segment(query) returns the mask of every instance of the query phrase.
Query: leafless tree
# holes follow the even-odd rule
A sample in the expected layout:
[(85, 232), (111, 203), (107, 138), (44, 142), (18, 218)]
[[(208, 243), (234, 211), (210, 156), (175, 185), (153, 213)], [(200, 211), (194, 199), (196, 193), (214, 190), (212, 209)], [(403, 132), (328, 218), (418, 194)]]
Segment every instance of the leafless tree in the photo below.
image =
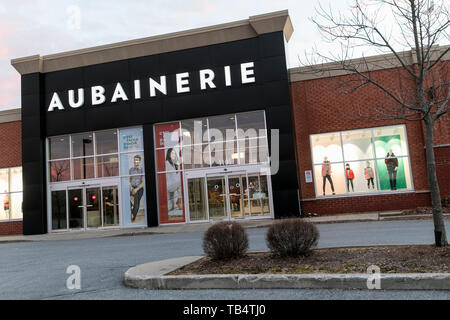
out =
[[(392, 102), (389, 106), (373, 105), (358, 114), (360, 118), (377, 120), (400, 119), (411, 121), (423, 121), (425, 128), (425, 139), (428, 182), (431, 192), (432, 208), (435, 232), (435, 241), (437, 246), (444, 246), (448, 244), (445, 230), (440, 193), (438, 184), (433, 146), (435, 124), (439, 121), (448, 121), (450, 91), (449, 86), (450, 81), (449, 64), (450, 46), (438, 46), (439, 42), (450, 43), (449, 31), (450, 19), (449, 0), (355, 0), (348, 15), (320, 6), (316, 9), (316, 16), (312, 19), (325, 39), (333, 43), (334, 51), (324, 54), (316, 49), (301, 62), (303, 73), (347, 74), (347, 77), (340, 77), (338, 86), (347, 95), (367, 86), (374, 86), (389, 97)], [(393, 86), (383, 82), (373, 71), (381, 69), (396, 72), (399, 85)], [(380, 59), (367, 59), (364, 55), (366, 51), (376, 52)], [(363, 58), (352, 59), (355, 52), (359, 52)]]

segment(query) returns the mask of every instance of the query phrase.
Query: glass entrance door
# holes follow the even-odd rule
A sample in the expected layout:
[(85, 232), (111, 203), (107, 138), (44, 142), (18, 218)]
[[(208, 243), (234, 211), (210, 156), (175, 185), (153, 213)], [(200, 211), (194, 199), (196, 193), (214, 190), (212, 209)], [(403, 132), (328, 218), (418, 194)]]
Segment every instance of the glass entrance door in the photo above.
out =
[(240, 175), (231, 175), (227, 176), (228, 180), (228, 196), (230, 208), (230, 214), (231, 218), (243, 218), (244, 216), (249, 214), (248, 205), (248, 192), (246, 184), (247, 184), (247, 179), (245, 174)]
[(225, 176), (220, 176), (218, 177), (208, 177), (207, 180), (208, 206), (210, 219), (224, 219), (228, 217), (227, 190)]
[(119, 194), (117, 186), (103, 186), (102, 189), (103, 214), (103, 226), (117, 226), (120, 224), (119, 217)]
[(51, 191), (51, 197), (52, 203), (51, 212), (52, 222), (51, 226), (53, 230), (83, 229), (94, 228), (119, 226), (120, 222), (119, 189), (116, 183), (111, 185), (99, 186), (71, 187), (66, 189)]
[(84, 210), (85, 206), (84, 195), (84, 188), (78, 188), (76, 189), (69, 189), (68, 192), (69, 204), (68, 209), (69, 225), (69, 229), (74, 229), (85, 228), (84, 219)]
[(101, 199), (100, 198), (100, 187), (91, 187), (85, 189), (86, 197), (86, 210), (87, 228), (97, 228), (102, 226), (102, 220), (100, 204)]
[(232, 172), (207, 174), (209, 172), (187, 172), (185, 178), (185, 204), (189, 214), (189, 222), (195, 222), (214, 220), (237, 219), (256, 217), (270, 217), (272, 212), (272, 204), (270, 179), (265, 172), (255, 168), (251, 171), (240, 170)]

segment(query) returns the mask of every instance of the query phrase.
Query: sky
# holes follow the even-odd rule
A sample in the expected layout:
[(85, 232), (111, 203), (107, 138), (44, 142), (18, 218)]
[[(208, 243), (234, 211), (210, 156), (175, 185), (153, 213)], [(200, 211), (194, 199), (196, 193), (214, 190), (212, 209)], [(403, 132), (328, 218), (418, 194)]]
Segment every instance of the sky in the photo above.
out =
[(11, 59), (38, 54), (44, 55), (134, 39), (203, 27), (245, 19), (249, 16), (287, 9), (294, 27), (294, 32), (287, 46), (288, 67), (295, 67), (299, 65), (299, 56), (302, 57), (314, 47), (330, 51), (330, 45), (324, 42), (314, 23), (310, 20), (319, 4), (325, 7), (331, 6), (333, 12), (347, 12), (352, 0), (212, 0), (208, 1), (198, 0), (57, 0), (0, 0), (0, 110), (20, 107), (20, 76), (10, 63)]

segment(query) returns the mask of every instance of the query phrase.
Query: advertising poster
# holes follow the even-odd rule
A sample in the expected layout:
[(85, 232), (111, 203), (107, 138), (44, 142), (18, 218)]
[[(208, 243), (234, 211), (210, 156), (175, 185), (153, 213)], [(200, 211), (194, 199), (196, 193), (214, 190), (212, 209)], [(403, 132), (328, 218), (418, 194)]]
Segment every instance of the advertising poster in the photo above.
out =
[(119, 138), (120, 140), (120, 151), (125, 153), (120, 154), (120, 172), (121, 176), (122, 208), (123, 225), (129, 226), (146, 225), (146, 210), (144, 156), (143, 151), (135, 152), (132, 151), (143, 150), (143, 139), (142, 128), (131, 128), (129, 129), (121, 129)]
[(158, 197), (159, 205), (160, 223), (181, 222), (185, 221), (182, 175), (181, 153), (179, 148), (180, 140), (179, 132), (180, 127), (178, 122), (163, 124), (155, 126), (155, 135), (157, 148), (163, 148), (156, 151), (156, 156), (158, 176)]

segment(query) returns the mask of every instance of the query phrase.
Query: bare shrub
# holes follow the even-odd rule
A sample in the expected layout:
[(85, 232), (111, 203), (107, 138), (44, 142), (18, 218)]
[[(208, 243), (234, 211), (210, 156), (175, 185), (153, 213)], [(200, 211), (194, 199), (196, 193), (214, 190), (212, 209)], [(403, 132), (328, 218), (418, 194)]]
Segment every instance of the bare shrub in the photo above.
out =
[(205, 232), (203, 240), (203, 249), (207, 256), (208, 256), (215, 260), (223, 260), (240, 257), (246, 253), (249, 243), (247, 234), (242, 225), (236, 222), (226, 221), (228, 222), (219, 222), (214, 224)]
[(319, 237), (319, 232), (317, 228), (313, 223), (297, 218), (290, 218), (288, 219), (284, 219), (274, 222), (269, 228), (266, 235), (266, 241), (268, 246), (272, 253), (283, 257), (286, 256), (299, 256), (308, 254), (312, 248), (317, 245)]

